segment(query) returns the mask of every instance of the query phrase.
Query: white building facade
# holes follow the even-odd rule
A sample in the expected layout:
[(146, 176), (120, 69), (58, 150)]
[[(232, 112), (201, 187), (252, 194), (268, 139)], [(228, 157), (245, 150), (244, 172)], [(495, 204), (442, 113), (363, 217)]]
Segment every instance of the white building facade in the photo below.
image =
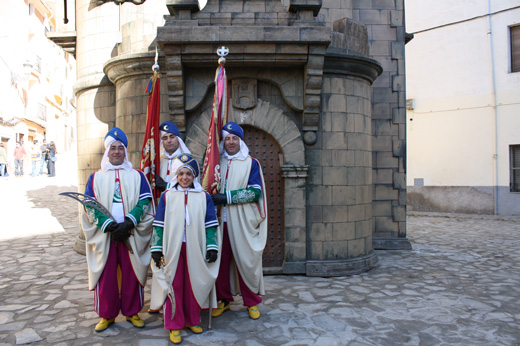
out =
[(73, 147), (76, 139), (75, 97), (73, 93), (73, 86), (76, 79), (75, 59), (73, 55), (65, 51), (47, 38), (47, 34), (54, 31), (61, 18), (62, 13), (56, 13), (56, 0), (2, 0), (0, 4), (0, 77), (0, 138), (8, 153), (8, 172), (12, 173), (14, 169), (13, 160), (13, 153), (17, 142), (22, 143), (27, 153), (24, 163), (26, 176), (30, 172), (29, 168), (31, 164), (30, 147), (34, 140), (38, 140), (38, 147), (45, 138), (47, 143), (54, 142), (59, 153), (66, 151)]
[(406, 46), (407, 68), (407, 170), (408, 210), (503, 215), (520, 215), (520, 6), (518, 1), (510, 0), (487, 1), (469, 0), (457, 1), (407, 0), (406, 30), (415, 36)]

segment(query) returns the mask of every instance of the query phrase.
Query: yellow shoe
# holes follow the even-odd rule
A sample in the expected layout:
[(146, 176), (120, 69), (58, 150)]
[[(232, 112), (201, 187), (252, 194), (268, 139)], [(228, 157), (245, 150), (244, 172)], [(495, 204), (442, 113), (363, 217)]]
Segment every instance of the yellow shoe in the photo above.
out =
[(180, 344), (182, 341), (181, 335), (179, 330), (170, 330), (169, 334), (170, 338), (170, 341), (175, 344)]
[(230, 303), (226, 301), (222, 301), (220, 302), (219, 302), (216, 309), (213, 309), (212, 313), (212, 317), (217, 317), (221, 315), (222, 315), (223, 312), (230, 309)]
[(115, 319), (113, 318), (111, 319), (101, 318), (100, 322), (95, 326), (95, 330), (96, 332), (100, 332), (106, 330), (110, 324), (114, 323)]
[(136, 315), (130, 316), (132, 317), (126, 316), (126, 320), (132, 323), (134, 327), (141, 328), (143, 328), (145, 325), (144, 321), (137, 315), (139, 314), (134, 314)]
[(255, 319), (255, 320), (259, 318), (260, 317), (260, 313), (258, 308), (255, 304), (254, 306), (248, 307), (249, 316), (251, 319)]
[(202, 333), (203, 331), (203, 329), (199, 326), (201, 325), (193, 326), (186, 325), (186, 328), (190, 329), (193, 333), (198, 334)]

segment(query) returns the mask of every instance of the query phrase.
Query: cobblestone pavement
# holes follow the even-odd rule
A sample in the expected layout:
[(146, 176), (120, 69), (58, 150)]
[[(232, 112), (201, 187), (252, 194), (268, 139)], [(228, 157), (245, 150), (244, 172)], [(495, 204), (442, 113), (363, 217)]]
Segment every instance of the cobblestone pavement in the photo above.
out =
[[(377, 251), (380, 265), (370, 272), (354, 276), (335, 278), (313, 278), (302, 276), (267, 276), (265, 281), (267, 294), (261, 307), (262, 317), (256, 321), (250, 320), (244, 307), (238, 302), (232, 303), (232, 309), (212, 322), (213, 328), (199, 335), (183, 330), (183, 345), (514, 345), (520, 345), (520, 219), (453, 215), (415, 214), (408, 217), (408, 236), (414, 249), (410, 251)], [(33, 177), (0, 179), (2, 221), (0, 232), (0, 345), (30, 344), (39, 345), (169, 345), (168, 334), (163, 328), (161, 315), (141, 314), (147, 325), (142, 329), (135, 328), (119, 316), (116, 323), (100, 334), (92, 331), (99, 318), (93, 310), (93, 293), (88, 291), (85, 258), (72, 250), (74, 239), (77, 233), (77, 202), (56, 195), (62, 191), (76, 191), (76, 182), (58, 170), (57, 178)], [(150, 284), (146, 288), (145, 302), (149, 300)], [(204, 311), (202, 326), (206, 326), (208, 314)]]

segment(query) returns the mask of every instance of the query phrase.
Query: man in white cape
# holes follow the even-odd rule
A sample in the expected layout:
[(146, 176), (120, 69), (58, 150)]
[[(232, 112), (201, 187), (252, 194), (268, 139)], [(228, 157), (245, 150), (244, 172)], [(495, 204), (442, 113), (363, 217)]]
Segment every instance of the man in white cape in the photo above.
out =
[(261, 296), (265, 295), (262, 266), (262, 255), (265, 247), (267, 235), (267, 217), (265, 187), (261, 166), (258, 161), (250, 156), (247, 146), (243, 141), (244, 135), (243, 129), (237, 124), (229, 121), (222, 129), (222, 136), (223, 140), (220, 145), (221, 160), (220, 161), (222, 178), (220, 192), (212, 196), (215, 205), (221, 205), (221, 230), (223, 231), (220, 269), (216, 284), (218, 304), (217, 309), (213, 310), (212, 316), (217, 317), (229, 309), (234, 295), (240, 294), (251, 318), (256, 320), (261, 316), (257, 305), (262, 302)]
[(110, 212), (110, 217), (93, 208), (85, 207), (81, 218), (82, 226), (86, 240), (86, 255), (88, 267), (89, 290), (95, 290), (95, 310), (102, 319), (95, 327), (95, 332), (101, 332), (113, 323), (120, 311), (135, 327), (141, 328), (145, 325), (138, 315), (144, 304), (144, 291), (147, 275), (147, 270), (151, 260), (150, 247), (153, 220), (155, 212), (151, 189), (143, 173), (132, 168), (127, 151), (128, 139), (120, 128), (112, 128), (105, 137), (105, 153), (101, 163), (101, 169), (90, 176), (84, 193), (94, 198)]

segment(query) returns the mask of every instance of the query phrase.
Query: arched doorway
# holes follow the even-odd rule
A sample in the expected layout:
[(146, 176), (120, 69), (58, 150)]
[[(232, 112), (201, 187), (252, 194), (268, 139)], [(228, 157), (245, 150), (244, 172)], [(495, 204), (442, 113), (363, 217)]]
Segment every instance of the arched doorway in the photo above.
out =
[(251, 156), (259, 160), (261, 165), (266, 186), (266, 190), (268, 213), (268, 233), (266, 246), (263, 255), (263, 267), (269, 269), (281, 268), (283, 264), (285, 256), (284, 213), (284, 185), (281, 168), (281, 162), (283, 162), (283, 151), (275, 139), (267, 133), (255, 127), (248, 125), (242, 125), (244, 132), (244, 139), (249, 148)]

